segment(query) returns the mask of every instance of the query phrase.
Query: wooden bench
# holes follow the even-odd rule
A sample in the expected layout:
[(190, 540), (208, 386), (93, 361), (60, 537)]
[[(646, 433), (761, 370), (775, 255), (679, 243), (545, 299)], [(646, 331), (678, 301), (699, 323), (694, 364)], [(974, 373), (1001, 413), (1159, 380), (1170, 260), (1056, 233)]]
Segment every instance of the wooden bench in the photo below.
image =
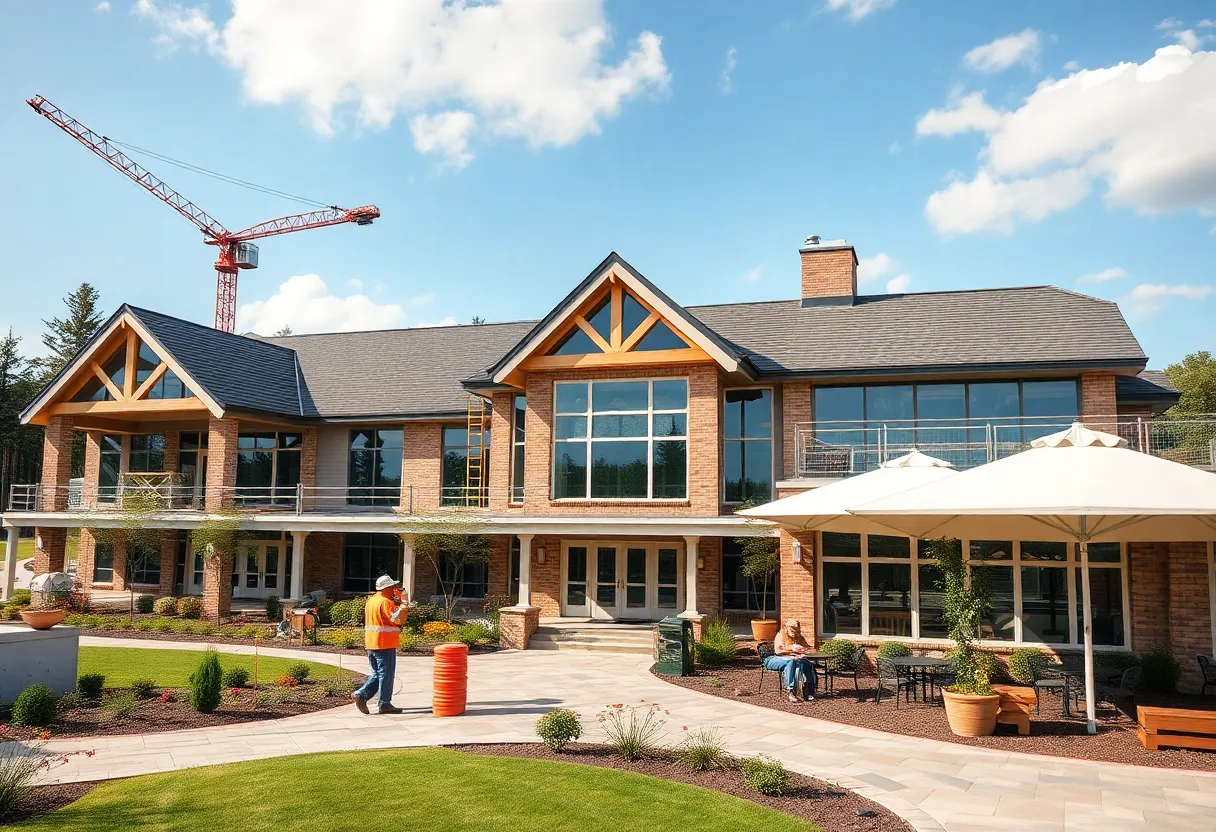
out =
[(1144, 748), (1154, 750), (1164, 747), (1174, 747), (1210, 750), (1216, 750), (1216, 711), (1194, 710), (1146, 706), (1137, 706), (1138, 736)]
[(993, 685), (993, 690), (1000, 695), (1000, 701), (997, 722), (1001, 724), (1011, 724), (1016, 726), (1020, 735), (1028, 735), (1030, 731), (1031, 711), (1037, 706), (1037, 694), (1034, 688), (1014, 685)]

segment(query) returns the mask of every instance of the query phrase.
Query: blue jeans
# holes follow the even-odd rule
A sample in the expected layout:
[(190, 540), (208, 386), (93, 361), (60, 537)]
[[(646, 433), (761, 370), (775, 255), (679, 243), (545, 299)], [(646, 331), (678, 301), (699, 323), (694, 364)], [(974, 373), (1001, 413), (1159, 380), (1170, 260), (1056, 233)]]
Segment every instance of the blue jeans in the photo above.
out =
[(787, 691), (794, 692), (797, 680), (801, 676), (806, 677), (804, 684), (804, 695), (813, 694), (817, 689), (817, 672), (813, 663), (807, 659), (778, 655), (772, 655), (765, 659), (764, 664), (766, 669), (781, 672), (783, 676), (783, 686)]
[(391, 704), (394, 682), (397, 650), (391, 648), (368, 651), (368, 658), (372, 672), (363, 686), (356, 693), (363, 701), (368, 701), (379, 692), (378, 706), (382, 708)]

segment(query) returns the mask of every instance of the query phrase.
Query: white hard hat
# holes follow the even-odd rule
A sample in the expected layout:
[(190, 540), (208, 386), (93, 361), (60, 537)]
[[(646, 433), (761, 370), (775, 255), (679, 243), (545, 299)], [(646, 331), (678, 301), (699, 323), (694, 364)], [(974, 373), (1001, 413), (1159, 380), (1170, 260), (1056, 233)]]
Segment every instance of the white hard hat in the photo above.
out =
[(377, 591), (400, 585), (399, 581), (396, 580), (387, 575), (381, 575), (376, 581), (375, 587)]

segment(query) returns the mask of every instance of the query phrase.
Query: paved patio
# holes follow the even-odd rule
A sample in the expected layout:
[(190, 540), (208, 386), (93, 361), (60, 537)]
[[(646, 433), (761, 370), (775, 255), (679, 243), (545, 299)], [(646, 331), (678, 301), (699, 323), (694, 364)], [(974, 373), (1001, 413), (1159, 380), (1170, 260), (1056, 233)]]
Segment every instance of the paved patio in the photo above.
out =
[[(435, 719), (429, 714), (430, 659), (400, 658), (395, 703), (407, 710), (400, 716), (362, 716), (352, 707), (262, 723), (137, 736), (51, 741), (47, 750), (58, 752), (92, 747), (93, 758), (77, 758), (50, 774), (53, 781), (95, 780), (298, 753), (475, 742), (535, 741), (533, 724), (538, 715), (560, 705), (582, 713), (590, 738), (596, 733), (594, 714), (609, 702), (657, 702), (670, 712), (667, 728), (673, 742), (687, 728), (713, 725), (725, 728), (733, 753), (768, 752), (798, 772), (837, 782), (891, 808), (921, 830), (1082, 830), (1121, 831), (1212, 830), (1216, 816), (1216, 775), (1022, 755), (893, 735), (768, 710), (667, 685), (651, 676), (636, 656), (564, 651), (526, 651), (474, 656), (470, 663), (470, 708), (463, 718)], [(84, 637), (81, 644), (202, 650), (203, 645)], [(263, 649), (270, 654), (338, 664), (338, 656), (300, 651)], [(221, 652), (251, 653), (252, 647), (220, 645)]]

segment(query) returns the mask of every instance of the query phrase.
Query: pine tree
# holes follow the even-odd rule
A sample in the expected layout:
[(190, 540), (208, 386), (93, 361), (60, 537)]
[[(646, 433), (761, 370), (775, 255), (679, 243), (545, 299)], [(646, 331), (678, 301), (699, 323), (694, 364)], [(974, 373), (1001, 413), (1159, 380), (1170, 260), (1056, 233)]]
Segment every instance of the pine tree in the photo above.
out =
[(68, 312), (66, 319), (56, 318), (42, 321), (48, 330), (42, 335), (42, 341), (50, 354), (39, 361), (46, 382), (56, 374), (78, 353), (101, 326), (105, 319), (98, 307), (100, 295), (91, 284), (84, 282), (64, 299)]
[(289, 336), (293, 334), (292, 328), (287, 323), (281, 328), (275, 332), (273, 337), (280, 337)]
[(0, 495), (8, 495), (11, 483), (33, 481), (36, 475), (41, 447), (41, 432), (39, 428), (20, 425), (20, 412), (36, 396), (39, 386), (34, 376), (32, 362), (20, 354), (20, 338), (15, 336), (10, 329), (6, 337), (0, 340)]

